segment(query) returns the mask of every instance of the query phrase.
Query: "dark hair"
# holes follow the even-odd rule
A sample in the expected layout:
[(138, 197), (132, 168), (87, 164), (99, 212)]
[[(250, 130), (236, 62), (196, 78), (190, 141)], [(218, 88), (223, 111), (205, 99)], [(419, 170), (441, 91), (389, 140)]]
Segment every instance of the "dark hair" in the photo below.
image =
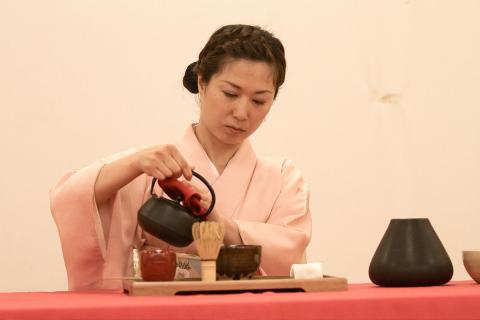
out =
[(184, 85), (191, 93), (198, 93), (198, 87), (197, 83), (198, 75), (201, 75), (204, 82), (208, 84), (212, 76), (221, 70), (230, 59), (245, 59), (253, 61), (262, 61), (271, 64), (274, 70), (275, 98), (280, 87), (285, 80), (286, 64), (284, 48), (280, 40), (276, 38), (273, 34), (257, 26), (243, 25), (240, 24), (236, 25), (226, 25), (214, 32), (200, 53), (198, 60), (187, 67), (183, 80)]

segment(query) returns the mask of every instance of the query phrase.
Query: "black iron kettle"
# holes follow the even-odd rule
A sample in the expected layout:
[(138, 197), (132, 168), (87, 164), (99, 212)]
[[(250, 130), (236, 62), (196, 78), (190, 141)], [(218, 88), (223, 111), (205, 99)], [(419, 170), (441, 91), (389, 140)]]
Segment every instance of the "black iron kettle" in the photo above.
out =
[(189, 245), (193, 241), (192, 230), (193, 223), (205, 220), (212, 210), (215, 204), (215, 194), (213, 189), (209, 183), (199, 174), (192, 170), (192, 174), (205, 184), (211, 194), (212, 198), (210, 206), (206, 212), (200, 216), (196, 216), (192, 211), (180, 203), (185, 199), (183, 195), (179, 194), (175, 200), (171, 200), (163, 197), (158, 197), (153, 191), (155, 183), (157, 180), (155, 177), (152, 181), (150, 193), (152, 197), (138, 210), (138, 224), (148, 233), (176, 247), (184, 247)]

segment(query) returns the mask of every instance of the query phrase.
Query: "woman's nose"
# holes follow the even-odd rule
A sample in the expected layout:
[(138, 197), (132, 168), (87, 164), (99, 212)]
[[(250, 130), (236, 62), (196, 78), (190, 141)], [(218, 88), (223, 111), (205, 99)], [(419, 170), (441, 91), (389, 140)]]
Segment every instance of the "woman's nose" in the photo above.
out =
[(238, 120), (244, 120), (248, 119), (248, 103), (249, 103), (247, 99), (239, 99), (235, 105), (233, 111), (233, 117)]

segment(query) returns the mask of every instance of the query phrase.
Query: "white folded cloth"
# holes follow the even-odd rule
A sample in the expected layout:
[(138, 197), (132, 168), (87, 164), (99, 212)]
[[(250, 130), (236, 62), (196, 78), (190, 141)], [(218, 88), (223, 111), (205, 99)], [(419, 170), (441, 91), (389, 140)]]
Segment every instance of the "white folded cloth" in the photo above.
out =
[(316, 263), (296, 264), (292, 264), (291, 266), (290, 273), (290, 277), (297, 279), (304, 279), (323, 278), (322, 263), (314, 262)]

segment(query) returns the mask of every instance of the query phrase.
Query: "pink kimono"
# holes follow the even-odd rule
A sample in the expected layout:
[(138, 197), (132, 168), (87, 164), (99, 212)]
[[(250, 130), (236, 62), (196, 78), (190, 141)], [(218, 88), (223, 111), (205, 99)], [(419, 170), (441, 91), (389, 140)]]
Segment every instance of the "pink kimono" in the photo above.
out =
[[(217, 199), (215, 208), (219, 213), (232, 218), (238, 225), (241, 238), (244, 244), (262, 244), (261, 272), (268, 275), (288, 275), (292, 263), (306, 263), (305, 250), (310, 240), (311, 230), (311, 217), (308, 205), (309, 193), (307, 184), (303, 181), (300, 171), (286, 159), (274, 159), (257, 156), (253, 150), (249, 141), (245, 141), (220, 175), (195, 136), (191, 125), (176, 145), (190, 164), (213, 185)], [(121, 288), (121, 281), (106, 281), (112, 278), (132, 275), (132, 248), (139, 248), (146, 244), (163, 248), (172, 247), (142, 231), (137, 225), (137, 213), (142, 204), (150, 197), (149, 190), (152, 178), (144, 174), (139, 176), (117, 192), (107, 204), (97, 207), (94, 197), (94, 185), (99, 172), (103, 165), (136, 150), (134, 150), (93, 164), (77, 171), (66, 174), (50, 192), (51, 210), (58, 228), (68, 277), (69, 289), (74, 290), (100, 288)], [(194, 244), (184, 248), (173, 248), (178, 252), (195, 253)], [(204, 187), (202, 183), (193, 178), (191, 182)], [(157, 188), (156, 194), (161, 195), (161, 189)]]

